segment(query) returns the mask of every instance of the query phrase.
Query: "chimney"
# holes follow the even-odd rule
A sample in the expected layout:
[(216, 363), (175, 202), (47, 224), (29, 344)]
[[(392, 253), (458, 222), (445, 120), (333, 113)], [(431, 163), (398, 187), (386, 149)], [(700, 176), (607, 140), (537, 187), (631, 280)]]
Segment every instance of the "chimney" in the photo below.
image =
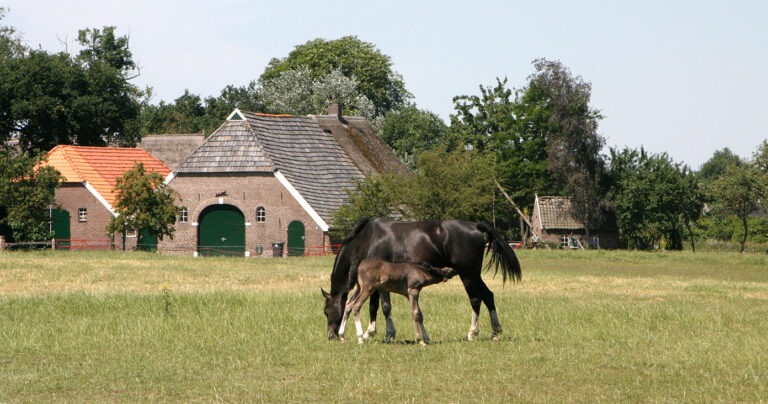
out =
[(330, 115), (335, 115), (340, 120), (342, 120), (342, 115), (343, 117), (342, 111), (342, 107), (340, 104), (336, 103), (331, 103), (330, 105), (329, 103), (327, 114)]

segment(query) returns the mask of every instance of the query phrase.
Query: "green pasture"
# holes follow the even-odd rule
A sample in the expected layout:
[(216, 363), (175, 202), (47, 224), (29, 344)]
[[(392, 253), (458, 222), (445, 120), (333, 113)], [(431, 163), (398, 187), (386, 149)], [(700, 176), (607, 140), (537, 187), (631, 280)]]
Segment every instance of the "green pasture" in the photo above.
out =
[(768, 254), (666, 253), (520, 250), (524, 281), (502, 285), (501, 276), (484, 275), (495, 295), (504, 332), (501, 342), (491, 342), (487, 310), (482, 312), (480, 340), (466, 341), (470, 317), (469, 303), (458, 279), (424, 289), (421, 300), (427, 330), (435, 343), (425, 347), (413, 343), (413, 329), (405, 298), (393, 297), (398, 337), (394, 344), (384, 344), (381, 333), (370, 343), (327, 341), (320, 288), (328, 286), (333, 257), (265, 259), (172, 257), (146, 253), (0, 252), (0, 402), (421, 402), (768, 402)]

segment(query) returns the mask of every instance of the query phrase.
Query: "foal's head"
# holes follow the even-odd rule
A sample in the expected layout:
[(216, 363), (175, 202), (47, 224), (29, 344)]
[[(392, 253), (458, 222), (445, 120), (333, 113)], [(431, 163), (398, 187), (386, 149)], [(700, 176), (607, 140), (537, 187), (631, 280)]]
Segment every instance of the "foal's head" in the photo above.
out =
[(327, 319), (327, 325), (328, 339), (338, 339), (339, 335), (338, 334), (342, 318), (346, 297), (344, 293), (333, 295), (322, 289), (320, 289), (325, 299), (325, 305), (324, 312)]

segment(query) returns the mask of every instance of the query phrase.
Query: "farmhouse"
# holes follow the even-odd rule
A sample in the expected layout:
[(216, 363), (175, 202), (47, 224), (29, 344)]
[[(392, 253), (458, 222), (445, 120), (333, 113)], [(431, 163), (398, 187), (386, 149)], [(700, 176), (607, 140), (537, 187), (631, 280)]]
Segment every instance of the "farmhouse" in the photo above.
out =
[(590, 240), (586, 240), (587, 232), (585, 224), (573, 218), (571, 201), (568, 197), (550, 196), (541, 196), (536, 195), (531, 220), (534, 243), (543, 243), (551, 245), (558, 245), (563, 248), (570, 248), (575, 249), (587, 247), (613, 249), (618, 248), (618, 233), (613, 215), (609, 214), (604, 227), (597, 229), (590, 229), (589, 234)]
[[(123, 235), (106, 234), (106, 227), (111, 219), (116, 216), (114, 209), (116, 198), (114, 190), (117, 179), (139, 162), (143, 164), (147, 172), (156, 172), (165, 177), (172, 171), (161, 162), (142, 149), (106, 147), (89, 147), (65, 145), (59, 145), (48, 152), (46, 165), (56, 168), (63, 176), (63, 183), (55, 192), (56, 207), (51, 207), (52, 227), (59, 247), (105, 249), (115, 245), (123, 245)], [(126, 235), (126, 247), (136, 247), (138, 236), (134, 231)], [(155, 245), (157, 240), (150, 237), (143, 241)]]
[(175, 169), (169, 178), (168, 185), (180, 194), (182, 208), (173, 239), (165, 239), (158, 244), (160, 251), (206, 255), (221, 255), (225, 254), (252, 256), (299, 255), (327, 252), (332, 244), (330, 235), (332, 215), (347, 199), (346, 191), (365, 176), (390, 171), (405, 171), (404, 167), (363, 117), (343, 117), (340, 106), (332, 105), (327, 115), (296, 116), (259, 114), (236, 109), (198, 148)]

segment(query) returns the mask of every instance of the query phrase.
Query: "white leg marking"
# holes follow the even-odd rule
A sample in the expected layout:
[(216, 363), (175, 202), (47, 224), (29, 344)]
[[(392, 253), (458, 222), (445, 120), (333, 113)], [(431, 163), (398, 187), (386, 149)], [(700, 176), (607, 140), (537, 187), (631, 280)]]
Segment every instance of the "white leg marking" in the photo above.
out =
[(367, 340), (371, 338), (376, 335), (376, 321), (371, 321), (363, 336), (364, 339)]
[(478, 314), (474, 312), (474, 310), (473, 309), (472, 313), (470, 329), (467, 336), (468, 340), (472, 341), (479, 333), (479, 327), (478, 322), (479, 318)]

